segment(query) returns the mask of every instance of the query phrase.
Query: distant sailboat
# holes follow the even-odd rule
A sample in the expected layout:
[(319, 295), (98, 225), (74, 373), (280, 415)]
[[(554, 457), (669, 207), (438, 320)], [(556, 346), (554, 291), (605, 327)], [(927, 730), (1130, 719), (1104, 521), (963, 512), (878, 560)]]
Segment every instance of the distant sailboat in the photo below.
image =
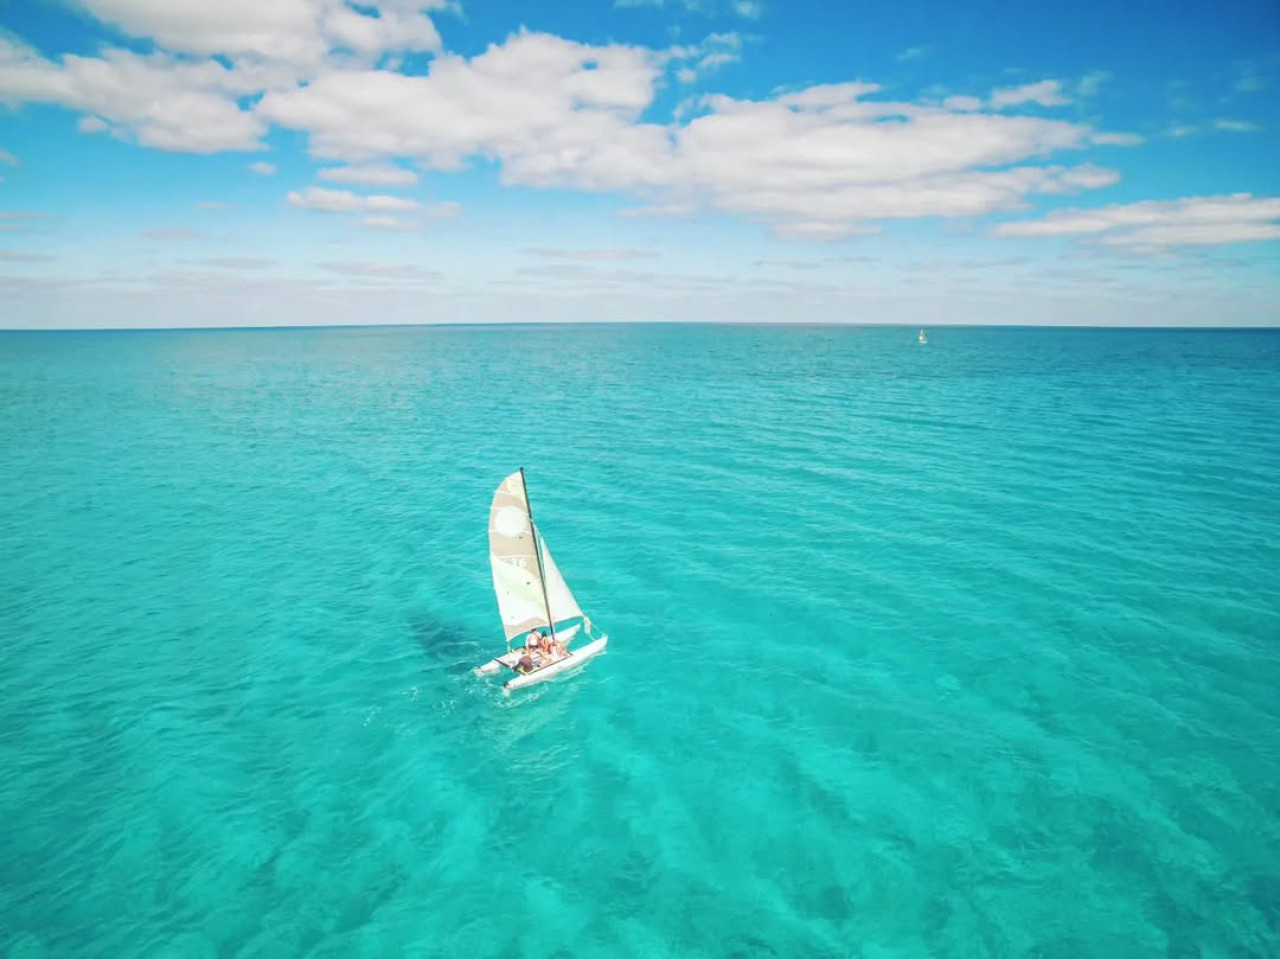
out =
[(923, 328), (919, 330), (918, 342), (923, 345), (928, 343), (927, 337), (924, 329)]
[[(516, 689), (549, 679), (578, 665), (606, 649), (608, 636), (593, 637), (591, 621), (583, 614), (558, 569), (532, 518), (523, 468), (504, 479), (496, 491), (491, 506), (489, 525), (490, 560), (497, 602), (509, 651), (475, 670), (478, 676), (491, 675), (507, 668), (517, 675), (505, 683), (505, 690)], [(581, 628), (592, 642), (572, 652), (567, 646)], [(526, 642), (513, 650), (510, 643), (518, 637)]]

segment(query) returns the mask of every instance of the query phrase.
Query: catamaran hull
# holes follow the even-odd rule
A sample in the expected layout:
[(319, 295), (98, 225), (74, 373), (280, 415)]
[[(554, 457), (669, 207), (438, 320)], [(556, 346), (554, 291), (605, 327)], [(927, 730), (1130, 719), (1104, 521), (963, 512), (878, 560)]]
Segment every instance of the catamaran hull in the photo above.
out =
[[(476, 676), (483, 676), (495, 674), (504, 668), (514, 668), (524, 651), (522, 648), (518, 648), (494, 659), (475, 670)], [(581, 624), (576, 624), (556, 632), (556, 637), (559, 642), (567, 643), (581, 630)]]
[[(530, 673), (518, 675), (504, 685), (507, 690), (522, 688), (553, 677), (573, 668), (604, 650), (608, 640), (608, 636), (603, 636), (573, 652), (563, 659)], [(523, 650), (515, 650), (486, 663), (475, 670), (475, 675), (479, 677), (493, 675), (505, 669), (514, 669), (522, 654)], [(577, 626), (563, 634), (567, 639), (577, 632)]]
[(504, 685), (504, 689), (509, 691), (526, 687), (547, 680), (576, 667), (604, 650), (608, 641), (607, 635), (602, 637), (571, 653), (563, 659), (530, 673), (518, 674)]

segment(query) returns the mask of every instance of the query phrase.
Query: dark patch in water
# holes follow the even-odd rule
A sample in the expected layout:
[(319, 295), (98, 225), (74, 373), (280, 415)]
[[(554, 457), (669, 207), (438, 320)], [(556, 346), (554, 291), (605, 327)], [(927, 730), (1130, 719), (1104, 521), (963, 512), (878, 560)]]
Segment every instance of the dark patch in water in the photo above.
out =
[(757, 937), (748, 935), (741, 935), (733, 938), (726, 945), (726, 953), (727, 959), (755, 959), (755, 957), (780, 955), (771, 944)]
[(459, 674), (475, 668), (504, 651), (504, 647), (497, 645), (490, 649), (486, 648), (474, 631), (460, 625), (444, 621), (417, 620), (411, 623), (411, 631), (414, 638), (423, 651), (429, 667)]
[(1081, 939), (1074, 937), (1064, 937), (1037, 943), (1025, 954), (1025, 959), (1082, 959), (1093, 954)]
[(1280, 878), (1259, 875), (1251, 877), (1248, 883), (1248, 898), (1252, 905), (1260, 911), (1272, 933), (1280, 932)]

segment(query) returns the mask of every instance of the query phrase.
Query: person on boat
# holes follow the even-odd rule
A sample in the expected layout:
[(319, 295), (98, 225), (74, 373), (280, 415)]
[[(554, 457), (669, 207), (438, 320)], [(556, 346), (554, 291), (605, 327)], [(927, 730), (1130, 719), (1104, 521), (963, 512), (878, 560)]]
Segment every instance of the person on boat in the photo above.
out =
[(534, 667), (534, 663), (532, 657), (529, 653), (525, 653), (518, 662), (516, 667), (516, 671), (522, 674), (526, 674), (533, 671)]

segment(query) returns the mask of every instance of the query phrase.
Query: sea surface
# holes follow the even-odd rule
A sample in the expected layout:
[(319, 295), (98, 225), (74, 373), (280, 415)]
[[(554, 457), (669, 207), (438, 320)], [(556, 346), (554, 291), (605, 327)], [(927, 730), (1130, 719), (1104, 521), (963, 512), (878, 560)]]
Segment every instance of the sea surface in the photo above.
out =
[[(936, 328), (922, 347), (914, 329), (633, 325), (0, 335), (0, 956), (33, 957), (1031, 957), (1277, 957), (1280, 941), (1280, 332)], [(487, 559), (487, 508), (498, 481), (522, 465), (540, 526), (577, 600), (611, 639), (608, 652), (569, 677), (511, 695), (471, 670), (504, 648)]]

